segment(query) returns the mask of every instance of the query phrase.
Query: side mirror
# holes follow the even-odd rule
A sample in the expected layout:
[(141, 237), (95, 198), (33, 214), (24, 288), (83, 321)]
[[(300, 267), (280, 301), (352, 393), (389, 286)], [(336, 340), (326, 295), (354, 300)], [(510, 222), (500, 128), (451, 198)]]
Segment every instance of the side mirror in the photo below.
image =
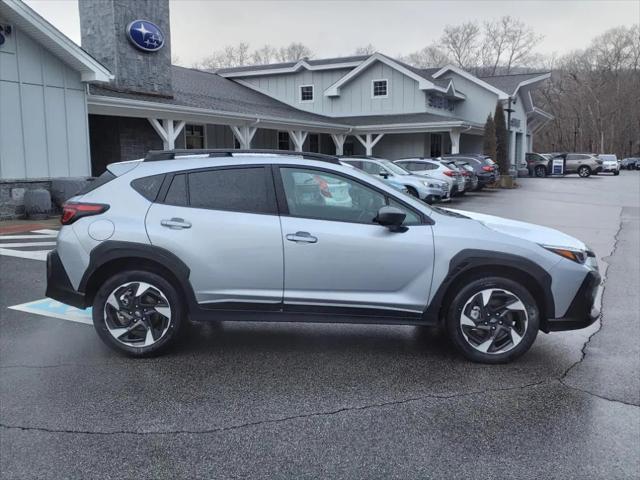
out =
[(375, 221), (379, 224), (386, 227), (393, 232), (401, 232), (406, 231), (406, 227), (401, 227), (407, 215), (401, 210), (392, 206), (383, 206), (378, 211)]
[(379, 177), (380, 176), (386, 179), (389, 177), (389, 173), (387, 171), (383, 170), (382, 169), (379, 173)]

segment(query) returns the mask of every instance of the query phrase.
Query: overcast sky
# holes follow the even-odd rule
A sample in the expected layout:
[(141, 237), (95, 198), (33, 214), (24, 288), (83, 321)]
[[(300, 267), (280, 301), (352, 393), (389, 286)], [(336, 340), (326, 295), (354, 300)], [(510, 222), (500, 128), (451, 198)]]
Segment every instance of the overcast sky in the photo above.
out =
[[(564, 53), (587, 46), (589, 40), (614, 26), (640, 23), (640, 0), (569, 0), (487, 1), (480, 0), (416, 1), (343, 1), (337, 0), (257, 1), (171, 0), (172, 54), (184, 65), (190, 65), (225, 45), (246, 41), (255, 49), (267, 43), (280, 47), (296, 40), (309, 46), (317, 58), (349, 55), (359, 46), (373, 44), (377, 50), (392, 56), (409, 53), (420, 49), (440, 37), (444, 25), (473, 20), (483, 21), (509, 14), (519, 18), (535, 28), (544, 38), (537, 50), (541, 53)], [(25, 0), (28, 4), (55, 26), (79, 44), (80, 36), (77, 0)]]

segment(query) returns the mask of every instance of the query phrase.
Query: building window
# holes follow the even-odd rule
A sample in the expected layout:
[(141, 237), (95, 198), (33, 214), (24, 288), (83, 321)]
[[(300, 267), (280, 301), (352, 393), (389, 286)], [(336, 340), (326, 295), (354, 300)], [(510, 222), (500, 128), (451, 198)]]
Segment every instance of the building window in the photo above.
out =
[(441, 95), (435, 94), (428, 94), (428, 106), (432, 108), (448, 110), (449, 111), (454, 111), (454, 102), (448, 99)]
[(204, 125), (191, 125), (187, 124), (189, 125), (185, 125), (185, 149), (201, 149), (205, 148), (205, 142)]
[(290, 148), (290, 143), (289, 136), (288, 132), (278, 132), (278, 149), (281, 150), (289, 150)]
[(314, 89), (313, 85), (302, 85), (304, 86), (300, 86), (300, 102), (313, 102), (314, 98)]
[(372, 80), (372, 97), (388, 97), (388, 80), (384, 79), (380, 80)]
[(319, 135), (317, 134), (310, 134), (308, 135), (309, 143), (309, 152), (318, 153), (319, 153)]

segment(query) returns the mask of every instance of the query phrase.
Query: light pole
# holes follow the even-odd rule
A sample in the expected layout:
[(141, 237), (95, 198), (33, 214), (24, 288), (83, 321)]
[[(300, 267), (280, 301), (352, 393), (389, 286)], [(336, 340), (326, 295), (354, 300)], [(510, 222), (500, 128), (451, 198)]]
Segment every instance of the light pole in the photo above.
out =
[(517, 166), (515, 166), (515, 160), (511, 158), (511, 114), (516, 110), (511, 108), (511, 104), (514, 103), (515, 105), (515, 99), (509, 95), (508, 100), (508, 108), (504, 110), (507, 112), (507, 134), (508, 132), (507, 141), (507, 154), (509, 162), (509, 165), (512, 165), (512, 159), (513, 161), (515, 175), (513, 176), (517, 177)]

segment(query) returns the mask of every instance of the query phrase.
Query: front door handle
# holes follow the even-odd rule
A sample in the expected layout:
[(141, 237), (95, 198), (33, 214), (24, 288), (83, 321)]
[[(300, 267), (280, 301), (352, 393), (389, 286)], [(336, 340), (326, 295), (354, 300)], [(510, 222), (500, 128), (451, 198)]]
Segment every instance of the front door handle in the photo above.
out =
[(294, 234), (287, 234), (286, 237), (287, 240), (299, 243), (317, 243), (318, 239), (307, 232), (299, 231)]
[(161, 220), (161, 225), (173, 229), (186, 229), (192, 227), (191, 223), (181, 218), (175, 218), (175, 217), (168, 220), (166, 219)]

